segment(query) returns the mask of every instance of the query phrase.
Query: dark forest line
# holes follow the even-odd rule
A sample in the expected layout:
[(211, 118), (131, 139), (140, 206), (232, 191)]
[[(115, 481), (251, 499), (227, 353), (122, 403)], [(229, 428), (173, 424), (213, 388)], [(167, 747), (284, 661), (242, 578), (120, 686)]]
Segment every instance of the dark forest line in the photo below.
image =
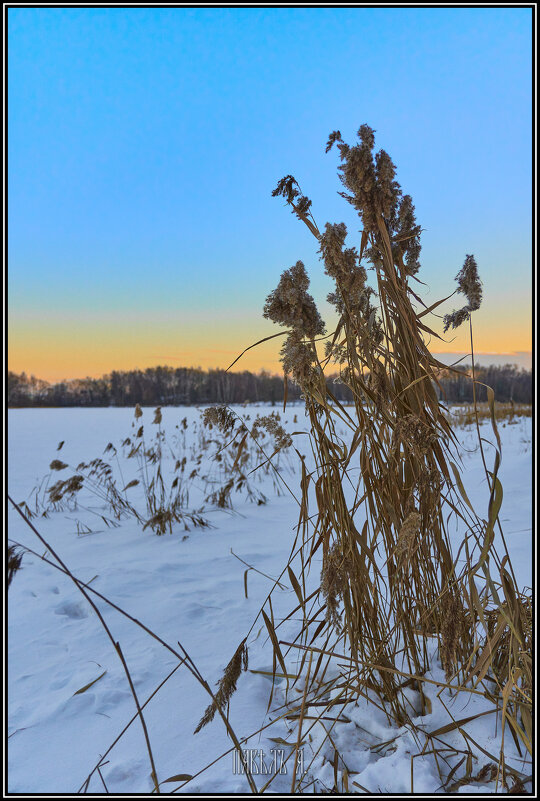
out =
[[(50, 383), (25, 374), (8, 373), (7, 390), (8, 407), (97, 407), (118, 406), (194, 405), (211, 403), (282, 402), (284, 395), (284, 379), (263, 370), (256, 374), (248, 371), (229, 373), (221, 369), (176, 368), (161, 366), (143, 370), (115, 371), (100, 378), (77, 379), (56, 383)], [(477, 380), (493, 388), (497, 402), (531, 403), (533, 394), (532, 372), (510, 365), (475, 368)], [(436, 386), (437, 394), (446, 402), (472, 402), (473, 398), (470, 371), (462, 367), (457, 373), (446, 370), (439, 375), (440, 389)], [(351, 400), (350, 390), (335, 376), (328, 376), (328, 387), (338, 400), (346, 402)], [(300, 388), (288, 381), (288, 401), (300, 400)], [(484, 402), (487, 398), (485, 386), (478, 386), (477, 399)]]

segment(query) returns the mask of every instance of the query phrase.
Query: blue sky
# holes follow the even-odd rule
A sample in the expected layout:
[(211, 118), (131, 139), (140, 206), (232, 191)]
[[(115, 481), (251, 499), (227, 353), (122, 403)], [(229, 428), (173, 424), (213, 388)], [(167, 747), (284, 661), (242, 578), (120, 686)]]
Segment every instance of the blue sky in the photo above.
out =
[[(474, 319), (479, 351), (531, 350), (531, 10), (515, 8), (299, 9), (54, 9), (10, 8), (8, 14), (9, 291), (11, 367), (45, 377), (71, 377), (157, 363), (222, 365), (249, 343), (276, 330), (260, 316), (265, 297), (277, 283), (281, 271), (300, 259), (306, 263), (323, 316), (329, 312), (324, 299), (330, 288), (317, 257), (315, 239), (270, 193), (279, 178), (291, 172), (311, 199), (316, 220), (348, 223), (352, 245), (358, 240), (359, 221), (338, 194), (337, 153), (324, 154), (328, 133), (338, 127), (350, 142), (364, 121), (376, 129), (376, 145), (391, 153), (404, 191), (411, 193), (423, 228), (422, 291), (429, 302), (450, 292), (466, 253), (475, 253), (484, 284), (485, 303)], [(260, 366), (276, 365), (275, 350), (260, 350)], [(458, 338), (445, 349), (458, 352), (468, 346)]]

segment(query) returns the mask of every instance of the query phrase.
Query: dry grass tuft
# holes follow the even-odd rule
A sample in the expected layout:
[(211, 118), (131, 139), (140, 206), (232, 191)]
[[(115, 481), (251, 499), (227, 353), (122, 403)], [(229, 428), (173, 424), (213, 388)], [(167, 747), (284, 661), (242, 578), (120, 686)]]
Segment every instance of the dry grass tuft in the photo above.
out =
[(15, 545), (8, 546), (7, 565), (7, 574), (8, 588), (9, 588), (16, 572), (21, 569), (21, 565), (23, 556), (23, 552), (19, 551)]

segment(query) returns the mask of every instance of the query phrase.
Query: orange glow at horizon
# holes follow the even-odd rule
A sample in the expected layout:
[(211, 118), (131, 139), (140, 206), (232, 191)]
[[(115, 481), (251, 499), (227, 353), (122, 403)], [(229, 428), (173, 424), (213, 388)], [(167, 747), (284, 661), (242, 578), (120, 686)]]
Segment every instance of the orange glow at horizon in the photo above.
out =
[[(116, 370), (144, 369), (160, 365), (174, 367), (226, 368), (251, 344), (261, 339), (278, 333), (278, 327), (251, 316), (237, 322), (227, 317), (209, 320), (155, 318), (153, 314), (144, 320), (129, 321), (116, 319), (97, 321), (93, 319), (49, 322), (17, 318), (9, 320), (8, 369), (16, 373), (23, 372), (51, 382), (89, 377), (97, 378)], [(474, 323), (474, 354), (497, 354), (530, 353), (532, 344), (532, 327), (529, 315), (524, 315), (517, 323), (497, 316), (478, 313)], [(236, 372), (247, 370), (257, 373), (261, 368), (276, 374), (282, 373), (278, 354), (284, 338), (277, 337), (247, 351), (232, 369)], [(464, 326), (447, 334), (444, 342), (433, 337), (427, 343), (432, 353), (470, 353), (469, 326)]]

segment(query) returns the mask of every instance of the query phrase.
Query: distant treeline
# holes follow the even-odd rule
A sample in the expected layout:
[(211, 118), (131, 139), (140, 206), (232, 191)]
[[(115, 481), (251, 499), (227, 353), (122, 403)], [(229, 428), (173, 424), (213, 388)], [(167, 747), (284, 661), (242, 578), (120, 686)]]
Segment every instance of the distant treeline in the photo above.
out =
[[(71, 380), (54, 384), (22, 374), (8, 373), (7, 398), (9, 407), (79, 407), (134, 406), (138, 403), (144, 406), (171, 405), (193, 405), (210, 403), (283, 402), (284, 392), (283, 377), (272, 375), (266, 371), (230, 373), (218, 369), (205, 371), (195, 368), (154, 367), (145, 370), (117, 371), (98, 379), (91, 378)], [(532, 372), (510, 365), (505, 366), (475, 367), (477, 380), (492, 387), (498, 402), (532, 403)], [(467, 368), (461, 367), (457, 373), (445, 369), (439, 376), (440, 390), (436, 387), (438, 395), (446, 402), (473, 402), (472, 385)], [(352, 400), (348, 388), (333, 376), (328, 376), (328, 385), (335, 397), (342, 402)], [(299, 387), (288, 381), (288, 397), (290, 401), (299, 400), (301, 395)], [(487, 398), (486, 387), (478, 386), (477, 399), (484, 402)]]

